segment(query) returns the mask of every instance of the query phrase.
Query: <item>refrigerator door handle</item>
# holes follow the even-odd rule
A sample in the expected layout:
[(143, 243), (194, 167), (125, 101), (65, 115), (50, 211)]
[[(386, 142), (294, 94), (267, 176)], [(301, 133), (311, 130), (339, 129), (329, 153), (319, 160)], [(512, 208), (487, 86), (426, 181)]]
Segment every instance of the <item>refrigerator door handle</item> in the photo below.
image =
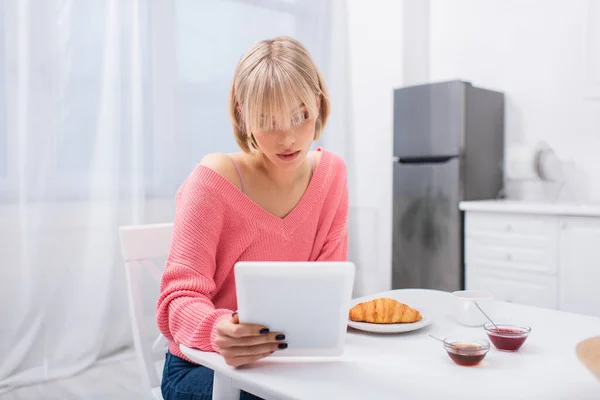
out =
[(395, 163), (406, 164), (439, 164), (446, 163), (452, 160), (461, 157), (458, 155), (452, 155), (448, 156), (426, 156), (404, 157), (398, 157), (396, 156), (392, 158)]

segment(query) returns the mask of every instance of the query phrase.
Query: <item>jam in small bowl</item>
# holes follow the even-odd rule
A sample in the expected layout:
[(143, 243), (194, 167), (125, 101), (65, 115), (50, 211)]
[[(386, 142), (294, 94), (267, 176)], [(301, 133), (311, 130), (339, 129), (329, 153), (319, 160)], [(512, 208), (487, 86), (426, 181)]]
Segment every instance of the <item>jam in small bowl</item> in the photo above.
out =
[(484, 328), (490, 340), (498, 350), (514, 352), (519, 350), (527, 338), (532, 329), (529, 326), (521, 325), (498, 324), (494, 325), (489, 323), (484, 325)]
[(490, 348), (490, 343), (483, 339), (472, 339), (456, 337), (449, 337), (444, 340), (444, 347), (449, 357), (457, 364), (463, 366), (473, 366), (479, 364), (484, 359)]

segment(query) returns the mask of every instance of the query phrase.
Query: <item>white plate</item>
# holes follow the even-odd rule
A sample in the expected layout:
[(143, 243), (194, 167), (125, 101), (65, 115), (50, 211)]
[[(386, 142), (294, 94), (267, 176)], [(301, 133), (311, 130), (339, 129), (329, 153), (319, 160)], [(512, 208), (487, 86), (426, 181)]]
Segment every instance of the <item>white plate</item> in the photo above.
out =
[(356, 322), (348, 319), (348, 326), (358, 330), (375, 333), (399, 333), (408, 332), (420, 329), (430, 325), (435, 319), (427, 313), (420, 310), (422, 316), (422, 320), (412, 323), (381, 324), (361, 322)]

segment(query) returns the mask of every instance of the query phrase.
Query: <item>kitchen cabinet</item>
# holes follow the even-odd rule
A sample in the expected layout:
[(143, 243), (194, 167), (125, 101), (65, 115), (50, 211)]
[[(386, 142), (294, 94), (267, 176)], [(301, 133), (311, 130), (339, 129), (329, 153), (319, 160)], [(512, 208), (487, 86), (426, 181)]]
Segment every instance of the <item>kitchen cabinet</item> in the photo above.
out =
[(559, 297), (560, 310), (586, 314), (600, 316), (600, 218), (573, 218), (561, 218), (559, 248), (560, 284), (558, 293)]
[(499, 300), (596, 316), (600, 317), (600, 221), (600, 206), (531, 203), (511, 201), (462, 202), (460, 206), (464, 213), (464, 261), (466, 289), (490, 291)]

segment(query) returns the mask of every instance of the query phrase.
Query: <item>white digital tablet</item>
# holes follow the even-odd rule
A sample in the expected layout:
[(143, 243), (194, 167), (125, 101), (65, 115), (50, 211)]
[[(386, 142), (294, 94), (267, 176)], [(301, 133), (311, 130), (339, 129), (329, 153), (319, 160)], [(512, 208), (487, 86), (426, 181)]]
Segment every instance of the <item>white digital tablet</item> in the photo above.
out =
[(238, 262), (234, 267), (239, 318), (241, 323), (259, 324), (267, 327), (272, 332), (283, 332), (286, 336), (287, 349), (275, 352), (272, 356), (285, 357), (319, 357), (340, 356), (343, 351), (355, 273), (355, 265), (350, 262)]

